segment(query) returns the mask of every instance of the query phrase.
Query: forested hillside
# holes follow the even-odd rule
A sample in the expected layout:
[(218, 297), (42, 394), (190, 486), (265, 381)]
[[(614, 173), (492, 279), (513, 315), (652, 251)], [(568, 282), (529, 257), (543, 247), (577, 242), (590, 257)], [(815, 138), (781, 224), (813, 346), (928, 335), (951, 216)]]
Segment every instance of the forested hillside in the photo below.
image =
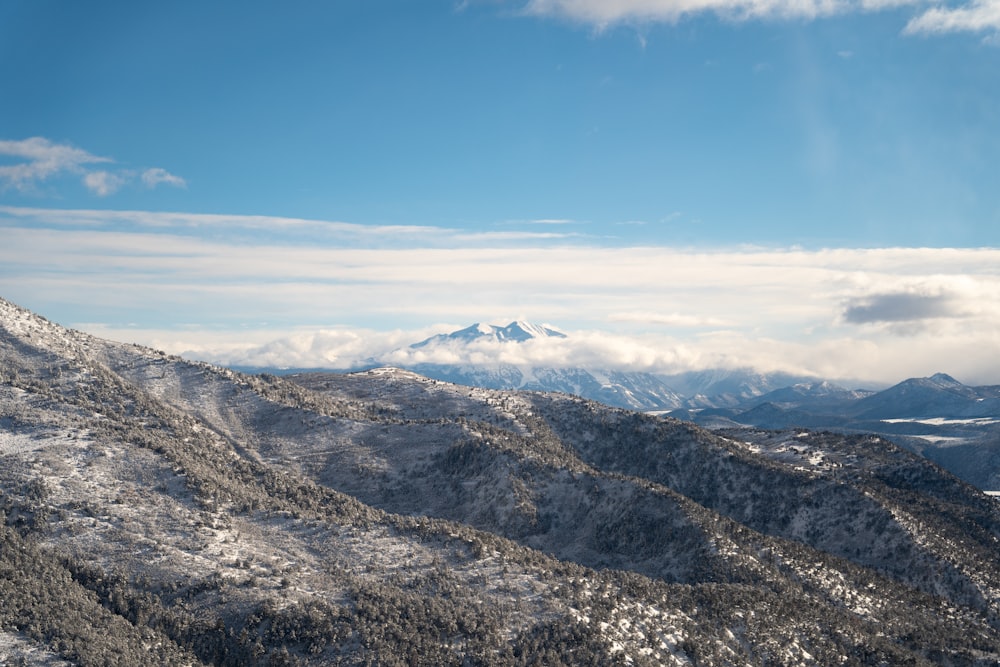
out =
[(0, 663), (16, 664), (138, 665), (143, 664), (851, 665), (906, 664), (988, 665), (1000, 662), (1000, 505), (924, 460), (877, 438), (805, 433), (759, 433), (749, 440), (728, 439), (682, 422), (611, 408), (563, 395), (492, 391), (462, 387), (387, 368), (352, 375), (250, 376), (72, 332), (0, 300)]

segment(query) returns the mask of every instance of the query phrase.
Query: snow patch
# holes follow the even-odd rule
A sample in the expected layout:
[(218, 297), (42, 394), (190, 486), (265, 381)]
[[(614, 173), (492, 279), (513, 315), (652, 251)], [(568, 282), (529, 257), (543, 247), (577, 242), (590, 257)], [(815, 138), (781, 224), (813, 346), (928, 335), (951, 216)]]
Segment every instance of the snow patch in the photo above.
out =
[(882, 422), (894, 424), (899, 423), (917, 423), (936, 426), (953, 425), (985, 425), (1000, 424), (1000, 419), (992, 417), (961, 418), (934, 417), (936, 418), (894, 418), (881, 420)]

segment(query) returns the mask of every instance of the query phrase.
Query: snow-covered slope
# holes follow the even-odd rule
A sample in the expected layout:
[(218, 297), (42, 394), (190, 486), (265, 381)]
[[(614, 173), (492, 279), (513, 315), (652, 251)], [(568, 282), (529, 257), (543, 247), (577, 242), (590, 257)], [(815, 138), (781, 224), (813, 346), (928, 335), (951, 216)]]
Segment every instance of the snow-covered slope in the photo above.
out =
[(11, 661), (66, 659), (77, 664), (664, 664), (668, 665), (987, 664), (999, 661), (1000, 505), (928, 463), (877, 438), (792, 433), (735, 440), (680, 423), (558, 394), (499, 391), (448, 384), (400, 369), (290, 377), (250, 376), (68, 331), (0, 300), (0, 654)]

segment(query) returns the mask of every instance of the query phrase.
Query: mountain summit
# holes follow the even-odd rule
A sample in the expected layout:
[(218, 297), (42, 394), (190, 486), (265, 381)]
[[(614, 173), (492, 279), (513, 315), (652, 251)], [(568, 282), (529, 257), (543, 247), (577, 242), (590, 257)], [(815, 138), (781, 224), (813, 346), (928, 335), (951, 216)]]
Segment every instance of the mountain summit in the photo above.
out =
[(505, 326), (478, 323), (452, 333), (433, 336), (388, 355), (390, 362), (428, 377), (462, 385), (499, 390), (557, 391), (597, 400), (610, 405), (634, 409), (652, 410), (678, 407), (680, 398), (653, 374), (600, 368), (554, 366), (536, 363), (529, 354), (523, 354), (516, 345), (532, 341), (569, 338), (566, 334), (548, 325), (538, 325), (523, 321), (515, 321)]
[(465, 344), (478, 341), (489, 340), (502, 343), (513, 342), (519, 343), (534, 339), (549, 338), (567, 338), (565, 334), (547, 325), (537, 325), (524, 321), (515, 321), (503, 327), (489, 324), (477, 323), (463, 329), (447, 334), (441, 334), (433, 336), (410, 346), (412, 348), (421, 348), (438, 344), (456, 342)]

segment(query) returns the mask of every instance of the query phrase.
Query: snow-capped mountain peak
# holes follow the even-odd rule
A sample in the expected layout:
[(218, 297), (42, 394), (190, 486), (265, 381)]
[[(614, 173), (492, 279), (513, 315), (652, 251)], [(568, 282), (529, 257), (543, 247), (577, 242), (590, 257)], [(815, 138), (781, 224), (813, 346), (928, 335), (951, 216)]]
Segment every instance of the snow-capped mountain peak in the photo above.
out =
[(498, 337), (502, 340), (508, 340), (520, 342), (530, 339), (545, 338), (567, 338), (565, 334), (546, 325), (537, 325), (524, 321), (519, 320), (511, 323), (504, 327), (497, 330)]
[(476, 323), (463, 329), (446, 334), (439, 334), (409, 346), (413, 348), (421, 348), (446, 343), (469, 343), (478, 341), (489, 340), (502, 343), (512, 342), (519, 343), (534, 339), (547, 338), (567, 338), (565, 334), (547, 325), (536, 325), (529, 322), (517, 320), (505, 326), (500, 326), (482, 323)]

